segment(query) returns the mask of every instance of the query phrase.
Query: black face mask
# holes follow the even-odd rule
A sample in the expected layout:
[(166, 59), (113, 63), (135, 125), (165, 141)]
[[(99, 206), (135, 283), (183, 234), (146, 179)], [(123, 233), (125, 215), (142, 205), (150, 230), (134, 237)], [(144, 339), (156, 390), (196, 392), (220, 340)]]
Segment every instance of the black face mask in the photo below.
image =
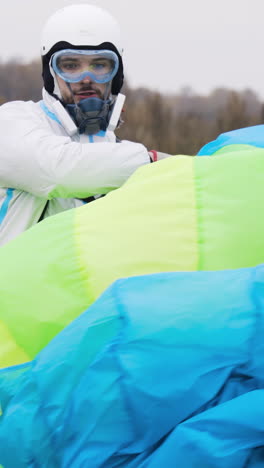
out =
[(79, 134), (95, 135), (101, 130), (106, 131), (110, 120), (113, 103), (111, 99), (102, 99), (95, 97), (84, 99), (78, 103), (72, 104), (66, 104), (65, 107), (69, 114), (71, 116), (79, 130)]

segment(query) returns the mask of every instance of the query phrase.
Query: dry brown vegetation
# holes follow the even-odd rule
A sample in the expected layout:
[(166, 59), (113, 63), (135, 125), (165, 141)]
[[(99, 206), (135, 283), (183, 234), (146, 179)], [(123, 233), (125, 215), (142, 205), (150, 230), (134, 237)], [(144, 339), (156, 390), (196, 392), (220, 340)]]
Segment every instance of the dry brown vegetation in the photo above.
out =
[(264, 107), (254, 92), (250, 90), (246, 90), (240, 93), (232, 90), (224, 89), (217, 89), (207, 96), (200, 96), (187, 89), (176, 95), (167, 95), (149, 91), (145, 89), (131, 89), (127, 87), (126, 92), (127, 97), (125, 117), (126, 125), (119, 130), (120, 137), (144, 143), (149, 149), (155, 149), (172, 154), (196, 154), (204, 144), (214, 139), (221, 133), (239, 128), (260, 124), (264, 122)]
[[(118, 131), (118, 136), (122, 139), (126, 139), (143, 143), (148, 149), (154, 149), (173, 154), (195, 154), (204, 144), (213, 139), (220, 133), (239, 128), (264, 123), (264, 107), (255, 93), (251, 89), (240, 92), (223, 88), (215, 90), (207, 96), (198, 95), (188, 88), (181, 90), (178, 94), (168, 95), (142, 88), (132, 90), (127, 83), (123, 90), (127, 97), (124, 115), (125, 124)], [(41, 99), (41, 93), (42, 83), (40, 62), (36, 61), (26, 64), (13, 60), (6, 63), (0, 63), (0, 104), (13, 100), (31, 100), (36, 101)]]

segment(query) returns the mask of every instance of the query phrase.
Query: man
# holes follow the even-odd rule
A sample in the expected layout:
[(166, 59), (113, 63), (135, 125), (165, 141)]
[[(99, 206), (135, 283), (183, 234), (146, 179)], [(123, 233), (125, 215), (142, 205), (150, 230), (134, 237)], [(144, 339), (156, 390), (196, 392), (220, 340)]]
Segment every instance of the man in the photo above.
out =
[(123, 82), (122, 46), (119, 27), (114, 18), (107, 12), (93, 5), (82, 4), (68, 6), (56, 12), (47, 22), (43, 31), (41, 49), (44, 81), (43, 100), (38, 103), (17, 101), (3, 105), (0, 111), (0, 245), (4, 244), (44, 218), (80, 205), (121, 186), (138, 167), (167, 156), (154, 152), (149, 152), (143, 145), (126, 141), (118, 142), (113, 131), (119, 123), (124, 98), (120, 93)]

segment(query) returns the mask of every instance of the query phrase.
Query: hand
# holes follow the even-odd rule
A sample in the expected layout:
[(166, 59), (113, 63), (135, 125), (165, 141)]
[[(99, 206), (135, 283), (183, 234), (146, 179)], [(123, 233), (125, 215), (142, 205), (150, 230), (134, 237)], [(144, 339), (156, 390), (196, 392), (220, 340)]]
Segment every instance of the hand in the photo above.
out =
[(165, 153), (159, 152), (158, 152), (155, 150), (151, 150), (148, 152), (151, 160), (151, 162), (155, 162), (169, 157), (173, 155)]

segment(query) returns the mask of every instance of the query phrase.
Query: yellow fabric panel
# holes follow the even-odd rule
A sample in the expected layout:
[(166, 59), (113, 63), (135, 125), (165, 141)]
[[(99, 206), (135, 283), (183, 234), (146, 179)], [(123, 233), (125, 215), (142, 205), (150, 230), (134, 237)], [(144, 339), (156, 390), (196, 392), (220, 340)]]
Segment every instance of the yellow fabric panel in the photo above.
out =
[(18, 346), (9, 331), (5, 324), (0, 320), (0, 369), (10, 366), (19, 362), (26, 362), (30, 360), (29, 356)]
[(139, 275), (170, 271), (192, 271), (197, 269), (198, 259), (197, 227), (193, 168), (194, 158), (186, 156), (179, 156), (170, 158), (154, 164), (140, 168), (128, 181), (123, 187), (92, 203), (83, 208), (77, 210), (75, 226), (75, 234), (81, 271), (86, 282), (91, 302), (97, 298), (105, 288), (118, 278)]

